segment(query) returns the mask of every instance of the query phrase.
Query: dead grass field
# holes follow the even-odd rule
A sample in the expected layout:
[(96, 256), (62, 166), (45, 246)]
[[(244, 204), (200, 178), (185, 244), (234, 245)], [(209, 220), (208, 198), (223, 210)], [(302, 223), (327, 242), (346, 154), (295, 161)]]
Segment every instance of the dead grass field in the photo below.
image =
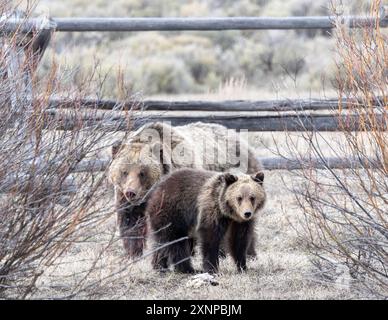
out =
[[(106, 206), (105, 216), (99, 217), (100, 223), (84, 230), (81, 242), (71, 247), (61, 261), (46, 270), (38, 285), (38, 297), (45, 298), (142, 299), (313, 299), (340, 299), (369, 298), (357, 294), (356, 284), (350, 284), (347, 274), (340, 274), (336, 282), (325, 282), (314, 267), (306, 250), (295, 230), (299, 228), (302, 218), (292, 195), (287, 188), (287, 184), (298, 183), (288, 171), (271, 171), (266, 173), (265, 185), (268, 195), (268, 204), (259, 219), (257, 226), (258, 241), (257, 245), (258, 257), (248, 263), (249, 271), (243, 274), (238, 274), (230, 257), (223, 261), (220, 267), (221, 273), (217, 278), (218, 286), (206, 285), (196, 288), (186, 286), (190, 276), (169, 272), (165, 274), (160, 274), (153, 271), (148, 257), (134, 263), (128, 260), (124, 255), (116, 228), (111, 189), (108, 184), (105, 199), (99, 199), (95, 206)], [(284, 133), (251, 134), (251, 143), (257, 146), (261, 146), (259, 156), (273, 156), (274, 140), (284, 144)], [(339, 136), (335, 133), (324, 133), (323, 138), (333, 141)], [(81, 281), (84, 290), (79, 292), (69, 290)], [(201, 261), (200, 255), (196, 255), (194, 264), (199, 270)], [(304, 144), (299, 144), (302, 151)]]

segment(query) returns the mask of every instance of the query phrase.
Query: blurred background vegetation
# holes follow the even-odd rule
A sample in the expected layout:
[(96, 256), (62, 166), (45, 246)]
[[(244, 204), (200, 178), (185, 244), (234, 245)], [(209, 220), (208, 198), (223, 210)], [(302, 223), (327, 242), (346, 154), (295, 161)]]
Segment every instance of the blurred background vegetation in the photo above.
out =
[[(62, 33), (57, 34), (40, 67), (42, 77), (54, 62), (67, 74), (63, 81), (79, 86), (98, 64), (97, 82), (103, 89), (104, 95), (110, 97), (120, 96), (119, 78), (128, 90), (141, 93), (146, 96), (159, 95), (205, 94), (215, 92), (226, 83), (243, 86), (254, 92), (299, 91), (314, 93), (332, 89), (335, 66), (333, 49), (334, 43), (329, 30), (299, 30), (275, 31), (266, 31), (182, 32)], [(45, 11), (52, 17), (81, 16), (140, 17), (279, 16), (329, 15), (332, 9), (330, 0), (225, 0), (174, 0), (170, 1), (130, 0), (116, 0), (108, 2), (104, 0), (41, 0), (38, 6), (38, 11)], [(348, 0), (336, 9), (341, 13), (347, 14), (366, 13), (370, 1), (362, 0)]]

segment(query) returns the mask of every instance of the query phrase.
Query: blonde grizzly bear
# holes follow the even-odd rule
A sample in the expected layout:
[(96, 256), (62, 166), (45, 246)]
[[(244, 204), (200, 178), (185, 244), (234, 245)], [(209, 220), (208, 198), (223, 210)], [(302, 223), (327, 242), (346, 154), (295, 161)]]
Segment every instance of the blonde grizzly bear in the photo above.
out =
[(259, 172), (251, 176), (243, 174), (237, 176), (230, 173), (218, 173), (207, 171), (187, 169), (181, 169), (168, 176), (151, 189), (146, 198), (145, 213), (149, 220), (155, 240), (154, 246), (153, 267), (158, 270), (166, 270), (171, 263), (178, 272), (189, 273), (195, 272), (190, 261), (194, 244), (199, 242), (202, 250), (204, 272), (218, 273), (220, 245), (224, 240), (228, 240), (228, 249), (236, 263), (238, 271), (246, 270), (246, 262), (247, 252), (254, 235), (254, 227), (257, 215), (266, 202), (266, 194), (263, 186), (264, 174)]
[[(148, 230), (142, 210), (135, 209), (130, 205), (141, 200), (151, 187), (165, 175), (180, 168), (187, 168), (202, 169), (222, 172), (232, 170), (247, 173), (253, 173), (262, 170), (260, 162), (256, 158), (255, 153), (248, 145), (247, 140), (238, 135), (235, 131), (229, 130), (225, 127), (217, 124), (194, 123), (183, 126), (173, 127), (166, 123), (154, 122), (145, 125), (132, 134), (126, 144), (115, 144), (112, 148), (112, 154), (113, 160), (109, 169), (108, 177), (115, 189), (116, 204), (118, 215), (118, 223), (126, 252), (132, 257), (142, 255)], [(254, 242), (249, 251), (250, 255), (255, 256)]]

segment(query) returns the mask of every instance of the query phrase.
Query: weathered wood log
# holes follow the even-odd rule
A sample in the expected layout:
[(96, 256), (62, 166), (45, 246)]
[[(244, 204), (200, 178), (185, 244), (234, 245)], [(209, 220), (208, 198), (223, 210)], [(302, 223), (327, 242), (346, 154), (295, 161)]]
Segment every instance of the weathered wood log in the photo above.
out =
[[(311, 158), (313, 159), (291, 159), (276, 157), (271, 157), (267, 158), (257, 158), (262, 163), (265, 170), (299, 170), (311, 168), (322, 169), (345, 169), (368, 168), (380, 168), (379, 162), (375, 160), (361, 161), (355, 158), (349, 158), (331, 157), (323, 159)], [(94, 160), (87, 160), (81, 161), (73, 171), (74, 173), (93, 172), (102, 172), (106, 170), (110, 162), (110, 159), (98, 159)], [(0, 194), (28, 188), (28, 182), (20, 178), (13, 177), (1, 182)], [(63, 185), (61, 192), (57, 197), (58, 201), (65, 201), (63, 197), (74, 195), (77, 191), (77, 187), (73, 179), (68, 179)]]
[(336, 169), (375, 168), (379, 168), (378, 162), (374, 160), (366, 161), (361, 161), (355, 158), (349, 158), (331, 157), (323, 159), (314, 158), (310, 159), (291, 159), (276, 157), (272, 158), (265, 158), (259, 159), (262, 163), (265, 170), (298, 170), (311, 168), (320, 169)]
[[(355, 108), (361, 108), (365, 107), (362, 101), (358, 101), (354, 99), (306, 99), (264, 100), (253, 101), (247, 100), (211, 101), (169, 101), (147, 100), (142, 101), (138, 100), (128, 101), (123, 101), (88, 99), (73, 100), (56, 98), (49, 101), (50, 108), (71, 108), (78, 106), (87, 109), (116, 110), (136, 110), (159, 111), (278, 111), (325, 110), (339, 109), (339, 105), (342, 109)], [(384, 99), (378, 98), (369, 102), (369, 106), (384, 107)]]
[[(8, 49), (9, 53), (5, 57), (7, 64), (6, 77), (11, 79), (10, 83), (14, 87), (9, 90), (11, 95), (8, 100), (10, 101), (12, 110), (22, 109), (19, 111), (22, 113), (30, 111), (32, 103), (32, 74), (36, 69), (48, 45), (55, 26), (48, 18), (35, 19), (30, 30), (26, 33), (20, 32), (17, 28), (11, 38), (3, 37), (0, 42), (3, 47)], [(9, 14), (6, 13), (0, 16), (0, 31), (7, 26), (9, 20), (22, 21), (26, 18), (23, 12), (17, 11)], [(2, 31), (0, 34), (5, 35)]]
[[(12, 35), (16, 33), (29, 35), (33, 34), (38, 30), (46, 29), (47, 28), (53, 31), (56, 29), (56, 23), (51, 19), (47, 17), (39, 18), (30, 18), (26, 17), (25, 13), (21, 11), (16, 11), (9, 14), (5, 14), (0, 17), (0, 36), (5, 36)], [(27, 37), (24, 39), (28, 41)], [(49, 23), (46, 22), (48, 19)]]
[[(120, 32), (121, 31), (192, 31), (199, 30), (203, 31), (230, 30), (267, 30), (272, 29), (276, 30), (299, 29), (331, 29), (336, 27), (334, 22), (339, 18), (331, 16), (304, 16), (302, 17), (220, 17), (198, 18), (52, 18), (56, 25), (56, 31), (75, 32), (98, 31)], [(342, 16), (340, 22), (352, 28), (358, 28), (368, 26), (374, 26), (377, 22), (375, 18), (360, 16)], [(31, 19), (27, 21), (22, 21), (15, 19), (9, 21), (2, 26), (1, 33), (12, 32), (16, 29), (26, 32), (30, 30), (36, 19)], [(388, 20), (386, 16), (382, 16), (379, 22), (381, 27), (388, 27)]]
[[(217, 30), (248, 30), (283, 29), (330, 29), (335, 27), (333, 22), (337, 18), (328, 16), (322, 17), (307, 16), (307, 17), (233, 17), (222, 18), (220, 17), (212, 18), (57, 18), (53, 19), (57, 25), (57, 31), (112, 31), (116, 32), (121, 31), (169, 31), (202, 30), (206, 31)], [(376, 24), (376, 20), (368, 17), (345, 16), (341, 18), (342, 22), (352, 28), (357, 28), (363, 26), (372, 26)], [(379, 25), (385, 28), (388, 24), (388, 20), (382, 18)]]
[(74, 169), (72, 172), (79, 173), (92, 171), (93, 172), (99, 172), (104, 171), (107, 167), (109, 165), (110, 161), (109, 159), (105, 159), (99, 160), (100, 159), (96, 159), (94, 160), (84, 160), (79, 163)]
[[(310, 159), (292, 159), (277, 157), (271, 157), (267, 158), (257, 158), (262, 163), (265, 170), (298, 170), (311, 168), (322, 169), (331, 168), (329, 169), (372, 168), (377, 168), (380, 166), (376, 160), (361, 161), (356, 158), (352, 158), (330, 157), (323, 159), (314, 158)], [(99, 160), (83, 161), (75, 168), (74, 172), (100, 172), (106, 170), (110, 162), (109, 158)]]
[[(97, 115), (95, 118), (78, 117), (76, 121), (64, 115), (55, 114), (55, 120), (50, 120), (51, 124), (51, 129), (64, 130), (72, 130), (81, 126), (84, 128), (96, 128), (100, 127), (108, 131), (120, 131), (135, 130), (146, 123), (151, 122), (160, 121), (167, 122), (173, 126), (184, 125), (195, 122), (214, 123), (223, 125), (230, 129), (256, 131), (341, 131), (345, 130), (350, 131), (368, 131), (371, 126), (366, 118), (354, 113), (344, 114), (312, 114), (301, 112), (294, 114), (268, 114), (264, 115), (250, 114), (228, 113), (199, 114), (192, 112), (192, 116), (187, 113), (183, 115), (170, 115), (167, 113), (156, 115), (143, 112), (138, 115), (133, 115), (132, 121), (123, 116), (109, 116), (111, 117), (104, 116), (105, 120), (99, 120)], [(381, 130), (386, 130), (386, 120), (384, 115), (378, 114), (374, 116), (376, 121), (375, 128)]]
[(33, 32), (34, 33), (33, 37), (33, 41), (31, 45), (33, 53), (35, 57), (35, 62), (38, 63), (42, 58), (50, 42), (51, 38), (56, 26), (56, 24), (48, 18), (46, 17), (37, 21), (37, 23)]
[[(36, 19), (34, 24), (28, 32), (23, 32), (17, 29), (13, 33), (9, 38), (3, 31), (3, 26), (7, 24), (9, 19), (22, 20), (26, 18), (23, 12), (16, 11), (10, 14), (6, 13), (0, 17), (0, 35), (5, 35), (0, 42), (2, 47), (7, 49), (4, 58), (6, 62), (6, 72), (2, 75), (4, 81), (9, 87), (8, 91), (10, 95), (5, 97), (5, 104), (0, 107), (8, 106), (12, 117), (7, 122), (7, 126), (15, 128), (14, 135), (23, 139), (24, 136), (28, 136), (30, 140), (26, 143), (21, 143), (19, 151), (22, 156), (18, 161), (19, 167), (16, 174), (10, 174), (0, 180), (0, 193), (14, 192), (17, 193), (33, 193), (34, 185), (31, 185), (44, 175), (44, 172), (39, 172), (36, 179), (31, 179), (30, 174), (31, 164), (29, 159), (41, 158), (43, 162), (44, 155), (38, 155), (36, 149), (35, 136), (28, 127), (31, 120), (30, 115), (34, 112), (33, 107), (33, 75), (49, 43), (54, 28), (49, 19), (45, 18), (41, 19)], [(77, 189), (73, 179), (68, 178), (61, 184), (60, 194), (53, 194), (51, 181), (44, 181), (40, 188), (47, 190), (47, 196), (50, 196), (55, 203), (64, 204), (68, 201), (70, 194), (74, 194)]]

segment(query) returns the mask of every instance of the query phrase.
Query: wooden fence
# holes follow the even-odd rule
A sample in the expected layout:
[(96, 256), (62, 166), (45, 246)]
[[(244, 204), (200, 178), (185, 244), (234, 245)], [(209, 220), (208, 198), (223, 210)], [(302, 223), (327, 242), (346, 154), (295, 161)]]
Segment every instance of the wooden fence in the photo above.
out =
[[(337, 110), (339, 106), (343, 109), (351, 109), (364, 107), (363, 102), (352, 99), (340, 99), (296, 99), (274, 100), (260, 100), (256, 101), (242, 100), (212, 101), (197, 101), (193, 100), (187, 101), (162, 101), (158, 100), (128, 101), (103, 100), (91, 99), (79, 99), (75, 102), (82, 108), (88, 109), (115, 110), (135, 110), (158, 111), (182, 111), (237, 112), (260, 112), (309, 111), (320, 111)], [(49, 102), (51, 108), (68, 108), (73, 106), (75, 101), (71, 99), (57, 99), (53, 98)], [(384, 107), (384, 102), (382, 98), (378, 98), (370, 101), (370, 105), (379, 108)]]
[[(368, 120), (360, 116), (360, 111), (363, 107), (362, 102), (348, 99), (306, 100), (230, 101), (151, 101), (153, 100), (123, 102), (107, 100), (82, 99), (77, 101), (71, 100), (53, 99), (49, 101), (51, 109), (48, 113), (62, 120), (60, 130), (70, 130), (77, 125), (70, 117), (60, 116), (62, 110), (72, 106), (76, 103), (80, 110), (97, 109), (106, 111), (125, 110), (131, 110), (134, 120), (130, 125), (135, 129), (147, 122), (156, 121), (164, 121), (169, 122), (173, 125), (183, 125), (193, 122), (217, 123), (225, 126), (230, 129), (246, 129), (252, 131), (314, 131), (367, 130), (369, 125)], [(109, 123), (105, 123), (105, 127), (110, 127), (114, 130), (129, 130), (126, 116), (118, 114), (109, 116)], [(99, 117), (94, 114), (91, 118), (86, 112), (82, 118), (85, 124), (93, 125), (97, 121), (104, 122), (106, 117), (102, 113)], [(384, 109), (385, 102), (381, 99), (370, 100), (370, 107), (374, 107), (376, 111)], [(376, 117), (383, 126), (385, 117), (381, 115)], [(338, 113), (339, 106), (343, 110), (342, 115)]]
[[(96, 108), (106, 111), (129, 110), (137, 112), (134, 124), (135, 128), (149, 121), (168, 121), (175, 125), (181, 125), (196, 121), (222, 124), (229, 128), (256, 131), (337, 131), (345, 128), (351, 130), (364, 130), (369, 127), (364, 118), (361, 125), (358, 113), (346, 112), (339, 114), (331, 111), (340, 109), (347, 110), (362, 107), (360, 102), (352, 100), (287, 100), (265, 101), (222, 101), (218, 102), (204, 101), (143, 101), (117, 102), (119, 101), (85, 99), (76, 101), (72, 100), (54, 99), (49, 101), (50, 107), (48, 114), (56, 118), (64, 108), (77, 104), (83, 109)], [(24, 20), (19, 18), (10, 18), (2, 22), (0, 34), (5, 35), (16, 30), (27, 33), (36, 33), (40, 35), (33, 45), (40, 58), (48, 44), (52, 32), (79, 32), (98, 31), (119, 32), (142, 31), (175, 31), (198, 30), (202, 31), (231, 30), (306, 29), (331, 29), (342, 25), (350, 28), (371, 27), (375, 26), (388, 27), (388, 10), (383, 6), (379, 20), (368, 17), (353, 16), (335, 17), (290, 17), (280, 18), (258, 17), (214, 18), (52, 18), (43, 23), (41, 19)], [(308, 159), (305, 165), (320, 168), (347, 168), (367, 165), (356, 159), (329, 158), (331, 159)], [(277, 158), (261, 159), (267, 169), (300, 169), (304, 166), (303, 161)], [(106, 167), (108, 160), (98, 160), (81, 163), (76, 171), (94, 170), (99, 171)], [(125, 116), (119, 115), (110, 118), (108, 125), (125, 130), (129, 130)], [(71, 130), (75, 124), (72, 119), (61, 115), (58, 129)], [(83, 117), (84, 123), (92, 125), (104, 121), (103, 116), (90, 118), (86, 112)], [(384, 109), (386, 101), (378, 99), (370, 103), (377, 108)]]

